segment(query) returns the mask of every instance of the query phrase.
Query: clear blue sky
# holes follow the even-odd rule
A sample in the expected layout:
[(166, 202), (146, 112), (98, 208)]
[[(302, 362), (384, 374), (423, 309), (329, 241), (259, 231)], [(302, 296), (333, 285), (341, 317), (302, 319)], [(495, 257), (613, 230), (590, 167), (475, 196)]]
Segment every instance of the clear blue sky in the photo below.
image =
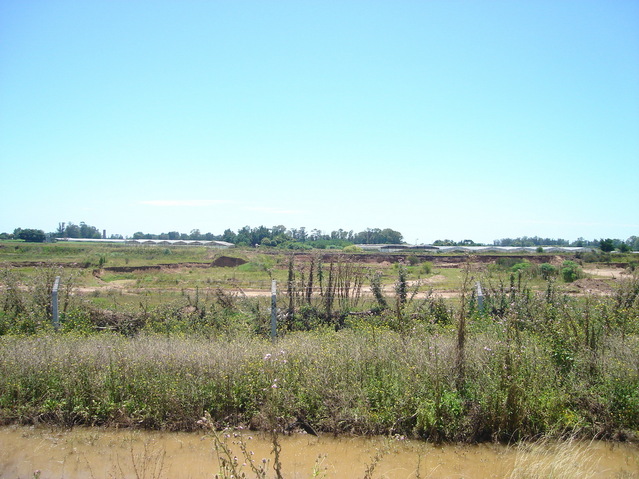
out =
[(113, 234), (199, 230), (219, 234), (225, 229), (259, 225), (335, 229), (394, 228), (409, 242), (468, 238), (481, 242), (526, 235), (569, 239), (610, 237), (623, 239), (639, 234), (639, 2), (633, 0), (597, 1), (329, 1), (325, 0), (195, 1), (51, 1), (0, 0), (0, 232), (20, 227), (54, 231), (59, 222), (87, 223)]

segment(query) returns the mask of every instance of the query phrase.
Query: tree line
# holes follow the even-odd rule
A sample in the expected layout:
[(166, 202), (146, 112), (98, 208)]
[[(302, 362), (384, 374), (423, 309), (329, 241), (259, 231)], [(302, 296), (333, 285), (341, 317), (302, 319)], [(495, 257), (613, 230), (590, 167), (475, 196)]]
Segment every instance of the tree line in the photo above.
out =
[[(245, 226), (236, 231), (225, 229), (222, 234), (203, 233), (198, 229), (194, 229), (187, 233), (172, 231), (160, 234), (137, 232), (133, 234), (132, 239), (187, 240), (225, 241), (240, 246), (265, 246), (295, 249), (326, 248), (342, 248), (355, 244), (404, 244), (403, 234), (398, 231), (388, 228), (371, 228), (358, 232), (340, 229), (325, 233), (318, 229), (308, 229), (304, 227), (290, 229), (283, 225), (278, 225), (270, 228), (263, 226), (253, 227)], [(572, 241), (559, 238), (545, 238), (536, 236), (498, 239), (493, 241), (494, 246), (530, 247), (537, 246), (562, 246), (599, 248), (604, 252), (621, 251), (619, 252), (639, 251), (639, 236), (634, 235), (625, 240), (606, 238), (588, 240), (582, 237)], [(13, 233), (0, 233), (0, 240), (13, 239), (35, 242), (42, 242), (59, 238), (98, 239), (104, 237), (99, 229), (86, 223), (60, 222), (54, 232), (45, 233), (43, 229), (25, 228), (16, 228)], [(438, 240), (432, 243), (436, 246), (486, 246), (469, 239), (458, 241), (448, 239)], [(108, 239), (125, 239), (121, 234), (111, 234)]]
[(263, 226), (256, 227), (244, 226), (236, 232), (227, 228), (222, 234), (202, 233), (199, 229), (194, 229), (188, 234), (175, 231), (166, 233), (154, 234), (139, 232), (134, 233), (133, 239), (160, 239), (175, 240), (180, 239), (203, 240), (217, 240), (224, 241), (241, 246), (273, 246), (288, 247), (293, 249), (307, 247), (325, 248), (330, 247), (342, 247), (354, 244), (403, 244), (403, 236), (400, 232), (387, 228), (370, 228), (356, 233), (352, 230), (337, 229), (327, 234), (318, 229), (308, 229), (304, 227), (289, 229), (283, 225), (278, 225), (270, 228)]
[[(240, 246), (278, 246), (292, 248), (318, 248), (343, 247), (354, 244), (400, 244), (404, 242), (402, 234), (398, 231), (388, 228), (369, 228), (360, 232), (340, 229), (327, 233), (317, 229), (308, 229), (304, 227), (290, 229), (283, 225), (278, 225), (270, 228), (263, 226), (255, 227), (245, 226), (236, 232), (228, 228), (221, 234), (203, 233), (198, 229), (194, 229), (187, 233), (182, 233), (178, 231), (171, 231), (158, 234), (139, 231), (133, 234), (132, 239), (187, 240), (214, 240), (225, 241)], [(40, 229), (28, 229), (16, 228), (13, 233), (0, 233), (0, 239), (20, 239), (31, 242), (42, 242), (58, 238), (91, 239), (98, 239), (104, 237), (99, 229), (84, 222), (79, 224), (60, 222), (55, 232), (46, 233)], [(112, 235), (108, 239), (124, 239), (122, 235)]]
[[(493, 241), (493, 246), (512, 247), (546, 247), (550, 246), (573, 247), (589, 247), (601, 249), (604, 252), (621, 251), (619, 252), (639, 251), (639, 236), (631, 236), (626, 240), (606, 238), (588, 240), (581, 237), (576, 240), (571, 241), (560, 238), (546, 238), (535, 236), (532, 237), (524, 236), (523, 237), (498, 239)], [(440, 240), (439, 239), (432, 243), (435, 246), (487, 246), (486, 244), (476, 243), (472, 240), (466, 239), (460, 241), (456, 241), (448, 239)]]
[(570, 241), (563, 239), (543, 238), (535, 236), (531, 237), (526, 236), (515, 238), (505, 238), (493, 241), (495, 246), (509, 246), (520, 247), (543, 246), (587, 247), (599, 248), (604, 252), (611, 252), (617, 250), (621, 252), (635, 251), (639, 251), (639, 236), (634, 235), (625, 240), (608, 238), (588, 240), (582, 237), (574, 241)]

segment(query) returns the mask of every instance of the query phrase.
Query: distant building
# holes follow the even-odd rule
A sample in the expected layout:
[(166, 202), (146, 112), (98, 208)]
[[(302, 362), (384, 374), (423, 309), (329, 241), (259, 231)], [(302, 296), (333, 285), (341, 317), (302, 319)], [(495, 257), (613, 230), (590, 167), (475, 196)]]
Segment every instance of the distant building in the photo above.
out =
[[(374, 251), (391, 253), (394, 252), (419, 252), (442, 253), (534, 253), (538, 251), (539, 246), (525, 247), (493, 246), (444, 246), (422, 245), (394, 244), (359, 244), (358, 247), (365, 251)], [(548, 246), (543, 248), (543, 253), (565, 253), (588, 252), (593, 251), (595, 248), (587, 247), (570, 247)]]
[(175, 246), (204, 246), (225, 249), (234, 247), (235, 245), (229, 242), (214, 240), (171, 240), (149, 239), (98, 239), (76, 238), (56, 238), (56, 241), (69, 242), (105, 243), (118, 244), (158, 245)]

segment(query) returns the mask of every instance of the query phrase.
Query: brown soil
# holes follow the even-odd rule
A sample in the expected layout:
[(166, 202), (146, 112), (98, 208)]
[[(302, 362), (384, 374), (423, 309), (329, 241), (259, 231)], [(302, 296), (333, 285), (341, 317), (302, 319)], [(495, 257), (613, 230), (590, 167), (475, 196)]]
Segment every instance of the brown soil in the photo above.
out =
[(211, 265), (217, 267), (236, 267), (247, 263), (247, 261), (240, 258), (224, 256), (219, 256), (221, 257), (216, 258)]
[[(468, 255), (419, 254), (415, 253), (399, 254), (369, 253), (348, 254), (340, 253), (324, 253), (320, 256), (322, 262), (327, 263), (339, 261), (351, 261), (355, 263), (389, 263), (408, 262), (408, 258), (413, 257), (422, 262), (427, 261), (431, 262), (439, 267), (456, 267), (470, 260), (473, 263), (494, 263), (501, 258), (514, 258), (522, 261), (526, 260), (536, 264), (562, 262), (571, 258), (566, 256), (546, 255), (542, 254), (502, 255), (492, 255), (488, 254)], [(295, 253), (294, 255), (296, 260), (305, 261), (310, 261), (311, 254), (307, 253)], [(443, 264), (451, 266), (439, 266)]]
[(573, 282), (568, 289), (569, 292), (580, 293), (586, 293), (606, 295), (614, 293), (614, 289), (609, 280), (592, 278), (583, 278)]
[(228, 267), (236, 267), (248, 262), (243, 259), (234, 257), (220, 256), (211, 263), (176, 263), (152, 265), (140, 266), (129, 266), (103, 267), (99, 273), (94, 273), (94, 276), (99, 277), (102, 272), (128, 273), (132, 272), (153, 271), (158, 271), (170, 269), (173, 270), (177, 269), (192, 268)]

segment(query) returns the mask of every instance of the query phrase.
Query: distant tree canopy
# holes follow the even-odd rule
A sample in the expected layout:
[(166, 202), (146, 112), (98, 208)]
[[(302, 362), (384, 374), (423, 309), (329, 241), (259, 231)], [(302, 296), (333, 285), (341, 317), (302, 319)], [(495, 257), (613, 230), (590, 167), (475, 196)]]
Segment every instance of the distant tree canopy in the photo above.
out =
[(617, 250), (621, 252), (639, 251), (639, 236), (632, 236), (624, 241), (620, 239), (599, 239), (587, 240), (581, 237), (576, 240), (571, 242), (560, 238), (558, 239), (523, 236), (518, 238), (505, 238), (498, 240), (494, 240), (494, 245), (499, 246), (515, 246), (519, 247), (532, 246), (557, 246), (586, 247), (599, 248), (603, 252), (611, 252)]
[(383, 229), (373, 228), (357, 233), (340, 229), (327, 234), (318, 229), (308, 230), (304, 227), (287, 229), (284, 225), (277, 225), (270, 228), (263, 226), (255, 227), (245, 226), (235, 232), (228, 228), (220, 235), (215, 235), (211, 233), (202, 233), (197, 229), (192, 230), (190, 234), (180, 233), (175, 231), (167, 233), (153, 234), (137, 232), (133, 235), (133, 239), (208, 240), (218, 240), (240, 245), (255, 246), (259, 245), (297, 248), (301, 245), (318, 248), (341, 247), (356, 243), (361, 244), (401, 244), (403, 240), (402, 233), (388, 228)]
[(74, 238), (97, 239), (102, 238), (102, 235), (98, 229), (94, 226), (87, 225), (84, 221), (77, 225), (71, 222), (67, 224), (64, 222), (60, 222), (54, 236), (61, 238)]
[(44, 231), (40, 229), (27, 229), (15, 228), (13, 235), (14, 239), (21, 239), (27, 242), (44, 242), (46, 238)]
[(576, 241), (580, 244), (571, 244), (570, 241), (563, 239), (545, 238), (534, 236), (535, 237), (522, 236), (524, 237), (512, 238), (505, 238), (493, 241), (495, 246), (508, 246), (521, 247), (544, 246), (589, 246), (588, 242), (582, 238), (580, 238)]
[(437, 239), (433, 244), (435, 246), (482, 246), (482, 243), (476, 243), (470, 239), (465, 239), (458, 242), (449, 239), (441, 240)]
[(599, 242), (599, 248), (600, 248), (602, 252), (611, 252), (615, 250), (615, 245), (613, 239), (607, 238), (609, 239), (601, 239)]

